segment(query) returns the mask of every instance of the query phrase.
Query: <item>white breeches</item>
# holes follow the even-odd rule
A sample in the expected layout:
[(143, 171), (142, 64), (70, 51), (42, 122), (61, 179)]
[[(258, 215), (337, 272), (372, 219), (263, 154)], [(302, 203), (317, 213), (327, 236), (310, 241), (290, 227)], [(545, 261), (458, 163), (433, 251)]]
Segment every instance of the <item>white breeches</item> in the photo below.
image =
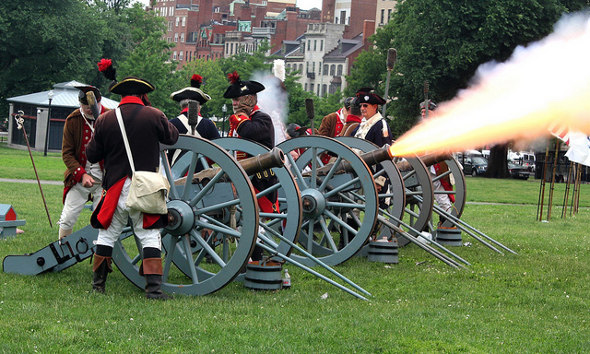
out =
[(62, 211), (58, 224), (62, 230), (72, 230), (76, 222), (88, 199), (89, 194), (93, 194), (93, 210), (100, 200), (102, 191), (101, 183), (100, 181), (89, 188), (83, 187), (81, 183), (77, 183), (67, 192)]
[(133, 226), (133, 230), (140, 242), (142, 248), (150, 247), (161, 250), (161, 237), (159, 229), (143, 229), (143, 213), (134, 209), (130, 209), (125, 205), (129, 191), (130, 182), (130, 178), (127, 178), (118, 201), (117, 208), (115, 212), (111, 223), (108, 229), (100, 229), (97, 240), (97, 245), (104, 245), (112, 247), (119, 238), (123, 229), (128, 223), (128, 219), (130, 218)]

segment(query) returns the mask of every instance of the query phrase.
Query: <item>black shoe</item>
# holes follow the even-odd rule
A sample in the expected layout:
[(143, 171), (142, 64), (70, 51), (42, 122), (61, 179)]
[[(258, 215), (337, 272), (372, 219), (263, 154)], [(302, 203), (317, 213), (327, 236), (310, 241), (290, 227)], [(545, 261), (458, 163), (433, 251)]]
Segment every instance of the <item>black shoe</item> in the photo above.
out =
[(149, 299), (164, 300), (168, 300), (173, 298), (172, 296), (168, 295), (161, 290), (162, 279), (162, 275), (145, 275), (146, 283), (145, 291), (146, 293), (146, 297)]

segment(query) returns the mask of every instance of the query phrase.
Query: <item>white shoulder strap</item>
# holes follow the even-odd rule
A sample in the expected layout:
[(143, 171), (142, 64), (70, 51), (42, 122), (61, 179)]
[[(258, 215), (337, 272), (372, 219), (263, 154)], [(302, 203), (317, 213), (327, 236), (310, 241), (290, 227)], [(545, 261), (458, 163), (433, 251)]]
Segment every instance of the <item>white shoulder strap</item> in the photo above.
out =
[(132, 172), (133, 173), (135, 173), (135, 169), (131, 152), (124, 124), (122, 118), (121, 112), (119, 107), (117, 107), (116, 110), (116, 115), (122, 134), (124, 143)]

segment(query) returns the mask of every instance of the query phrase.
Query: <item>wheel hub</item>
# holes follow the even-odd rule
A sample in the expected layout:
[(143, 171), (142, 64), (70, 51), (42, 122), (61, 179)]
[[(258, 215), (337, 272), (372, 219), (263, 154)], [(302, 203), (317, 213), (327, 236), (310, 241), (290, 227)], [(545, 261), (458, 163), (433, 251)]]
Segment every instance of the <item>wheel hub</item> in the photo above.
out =
[(303, 213), (312, 217), (317, 217), (321, 215), (324, 211), (326, 207), (326, 199), (322, 193), (314, 189), (307, 189), (301, 193), (302, 197), (302, 207)]
[(165, 229), (172, 235), (183, 235), (188, 233), (193, 227), (195, 223), (195, 216), (192, 207), (187, 203), (181, 200), (172, 200), (167, 203), (168, 211), (168, 224)]

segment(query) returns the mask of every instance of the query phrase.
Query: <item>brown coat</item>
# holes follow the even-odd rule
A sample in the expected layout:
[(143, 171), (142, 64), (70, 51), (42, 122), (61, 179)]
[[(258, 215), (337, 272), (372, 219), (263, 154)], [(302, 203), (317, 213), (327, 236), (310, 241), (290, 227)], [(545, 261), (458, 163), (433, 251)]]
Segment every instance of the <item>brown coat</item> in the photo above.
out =
[(324, 136), (331, 137), (335, 137), (336, 135), (336, 131), (337, 123), (339, 122), (339, 118), (336, 112), (334, 112), (325, 116), (322, 120), (320, 126), (318, 130), (318, 134)]
[(81, 180), (82, 176), (86, 172), (84, 168), (87, 160), (84, 151), (85, 149), (84, 142), (88, 143), (93, 132), (86, 126), (85, 121), (80, 112), (80, 109), (76, 109), (67, 117), (63, 128), (62, 151), (62, 158), (66, 166), (66, 170), (64, 174), (64, 185), (67, 191), (78, 182)]

